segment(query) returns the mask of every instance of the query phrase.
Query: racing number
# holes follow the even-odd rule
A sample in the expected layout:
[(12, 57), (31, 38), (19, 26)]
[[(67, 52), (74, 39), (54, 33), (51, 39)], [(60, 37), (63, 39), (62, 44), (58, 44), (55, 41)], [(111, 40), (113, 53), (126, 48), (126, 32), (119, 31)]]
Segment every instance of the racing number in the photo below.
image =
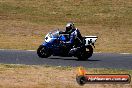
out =
[(92, 39), (89, 40), (88, 38), (84, 39), (86, 40), (86, 44), (84, 45), (90, 45), (88, 44), (92, 43)]

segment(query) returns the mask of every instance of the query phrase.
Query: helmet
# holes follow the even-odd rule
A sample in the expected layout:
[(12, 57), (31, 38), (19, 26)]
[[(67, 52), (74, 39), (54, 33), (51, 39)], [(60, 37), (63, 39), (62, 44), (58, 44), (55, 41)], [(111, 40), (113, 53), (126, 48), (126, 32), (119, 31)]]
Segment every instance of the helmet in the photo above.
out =
[(66, 32), (71, 32), (72, 30), (73, 28), (74, 30), (74, 23), (70, 22), (71, 23), (67, 23), (66, 28)]

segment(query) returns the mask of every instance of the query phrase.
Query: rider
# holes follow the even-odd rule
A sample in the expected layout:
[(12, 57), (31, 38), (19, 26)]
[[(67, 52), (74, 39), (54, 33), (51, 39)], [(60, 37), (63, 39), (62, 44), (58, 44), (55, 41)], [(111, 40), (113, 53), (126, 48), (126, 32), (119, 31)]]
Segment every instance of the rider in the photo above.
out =
[(81, 44), (83, 39), (80, 32), (76, 27), (75, 29), (74, 23), (70, 22), (66, 24), (66, 29), (64, 33), (67, 34), (69, 34), (69, 40), (64, 43), (67, 43), (71, 45), (71, 46), (76, 47), (80, 46), (80, 44)]

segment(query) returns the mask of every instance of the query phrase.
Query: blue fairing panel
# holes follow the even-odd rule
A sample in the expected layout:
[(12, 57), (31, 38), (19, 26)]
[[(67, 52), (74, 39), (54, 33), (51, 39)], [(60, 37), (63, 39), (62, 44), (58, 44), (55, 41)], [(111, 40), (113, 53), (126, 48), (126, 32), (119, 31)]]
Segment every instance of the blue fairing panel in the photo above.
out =
[(42, 45), (46, 46), (48, 44), (45, 42), (43, 42)]
[(60, 37), (60, 41), (66, 41), (66, 39), (64, 35), (61, 35)]

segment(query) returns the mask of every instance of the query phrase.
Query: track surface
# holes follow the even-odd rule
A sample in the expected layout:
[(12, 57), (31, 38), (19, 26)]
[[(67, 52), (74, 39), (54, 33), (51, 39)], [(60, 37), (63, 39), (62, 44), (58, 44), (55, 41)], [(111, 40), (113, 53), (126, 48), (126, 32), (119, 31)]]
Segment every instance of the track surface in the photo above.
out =
[(77, 58), (73, 57), (62, 57), (52, 56), (48, 58), (39, 58), (36, 53), (35, 51), (31, 51), (17, 50), (0, 50), (0, 63), (13, 64), (18, 64), (35, 65), (45, 65), (62, 66), (82, 66), (92, 68), (109, 68), (126, 69), (132, 69), (132, 54), (123, 54), (107, 53), (94, 53), (92, 57), (87, 61), (77, 61)]

